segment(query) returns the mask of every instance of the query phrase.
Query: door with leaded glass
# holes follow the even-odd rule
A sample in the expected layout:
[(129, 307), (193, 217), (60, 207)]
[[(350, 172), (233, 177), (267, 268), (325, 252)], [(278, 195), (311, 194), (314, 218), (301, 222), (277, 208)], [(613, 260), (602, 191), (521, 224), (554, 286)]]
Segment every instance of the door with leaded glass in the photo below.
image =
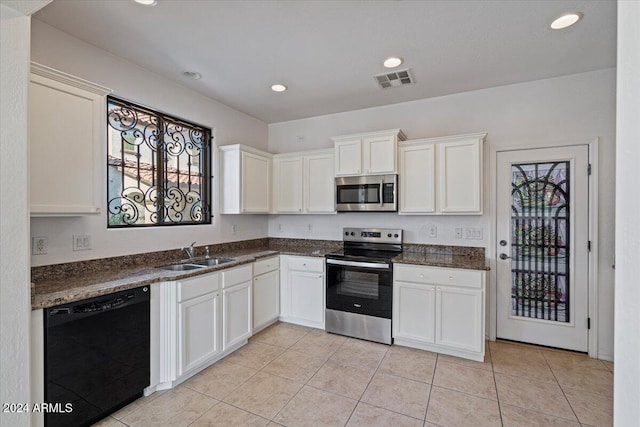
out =
[(497, 337), (512, 340), (586, 352), (588, 340), (588, 146), (575, 146), (499, 152), (497, 159), (497, 311)]

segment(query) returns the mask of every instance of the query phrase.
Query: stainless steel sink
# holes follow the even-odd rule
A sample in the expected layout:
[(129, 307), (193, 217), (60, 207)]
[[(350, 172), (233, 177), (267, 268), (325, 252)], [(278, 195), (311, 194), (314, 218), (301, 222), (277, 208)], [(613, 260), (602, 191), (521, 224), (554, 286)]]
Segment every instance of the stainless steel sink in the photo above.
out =
[(234, 261), (234, 259), (226, 258), (210, 258), (208, 259), (207, 259), (195, 262), (193, 263), (201, 266), (214, 266)]
[(188, 271), (203, 268), (205, 267), (205, 265), (187, 264), (172, 264), (174, 265), (169, 265), (156, 267), (156, 268), (165, 270), (174, 271)]

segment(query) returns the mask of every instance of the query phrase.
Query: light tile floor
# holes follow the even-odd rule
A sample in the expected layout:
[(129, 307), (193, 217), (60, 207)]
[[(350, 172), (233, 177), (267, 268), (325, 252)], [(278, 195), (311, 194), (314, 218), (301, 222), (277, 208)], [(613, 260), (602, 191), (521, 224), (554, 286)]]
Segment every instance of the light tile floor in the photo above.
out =
[(488, 342), (485, 361), (481, 363), (398, 346), (388, 346), (326, 333), (322, 331), (279, 322), (251, 338), (249, 344), (170, 391), (158, 392), (134, 402), (96, 425), (101, 427), (146, 426), (336, 426), (518, 426), (612, 426), (613, 364), (592, 359), (580, 354), (500, 341)]

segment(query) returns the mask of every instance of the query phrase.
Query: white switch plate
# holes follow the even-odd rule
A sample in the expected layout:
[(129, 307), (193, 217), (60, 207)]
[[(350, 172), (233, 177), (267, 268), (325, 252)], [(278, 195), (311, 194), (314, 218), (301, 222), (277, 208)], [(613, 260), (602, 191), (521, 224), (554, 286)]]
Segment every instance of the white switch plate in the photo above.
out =
[(237, 226), (238, 225), (234, 224), (232, 226), (232, 233), (233, 235), (237, 234)]
[(428, 234), (430, 238), (436, 238), (437, 236), (437, 226), (435, 225), (429, 225), (428, 228)]
[(478, 240), (482, 240), (483, 238), (483, 229), (481, 228), (466, 228), (465, 231), (465, 238), (467, 239)]
[(308, 224), (307, 229), (309, 233), (312, 233), (313, 229), (313, 228), (312, 224)]
[(48, 244), (48, 237), (44, 236), (40, 236), (42, 237), (33, 237), (32, 240), (32, 254), (35, 255), (42, 255), (47, 254)]
[(91, 240), (91, 235), (73, 235), (73, 240), (72, 247), (73, 251), (79, 251), (90, 250), (92, 249)]

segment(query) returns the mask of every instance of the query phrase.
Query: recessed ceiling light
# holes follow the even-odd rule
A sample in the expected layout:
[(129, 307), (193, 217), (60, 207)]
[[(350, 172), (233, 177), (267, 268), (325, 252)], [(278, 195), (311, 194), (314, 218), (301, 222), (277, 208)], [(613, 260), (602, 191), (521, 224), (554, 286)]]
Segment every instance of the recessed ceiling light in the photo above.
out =
[(390, 57), (385, 60), (383, 64), (385, 68), (394, 68), (402, 64), (403, 63), (403, 59), (398, 57)]
[(154, 6), (157, 4), (157, 0), (133, 0), (137, 3), (147, 6)]
[(186, 71), (182, 73), (183, 76), (194, 80), (198, 80), (201, 79), (202, 75), (200, 73), (192, 71)]
[(282, 84), (275, 84), (271, 86), (271, 89), (276, 92), (283, 92), (287, 90), (287, 86)]
[(579, 12), (570, 12), (572, 13), (567, 13), (555, 19), (550, 25), (550, 29), (563, 29), (575, 24), (583, 17), (583, 14)]

